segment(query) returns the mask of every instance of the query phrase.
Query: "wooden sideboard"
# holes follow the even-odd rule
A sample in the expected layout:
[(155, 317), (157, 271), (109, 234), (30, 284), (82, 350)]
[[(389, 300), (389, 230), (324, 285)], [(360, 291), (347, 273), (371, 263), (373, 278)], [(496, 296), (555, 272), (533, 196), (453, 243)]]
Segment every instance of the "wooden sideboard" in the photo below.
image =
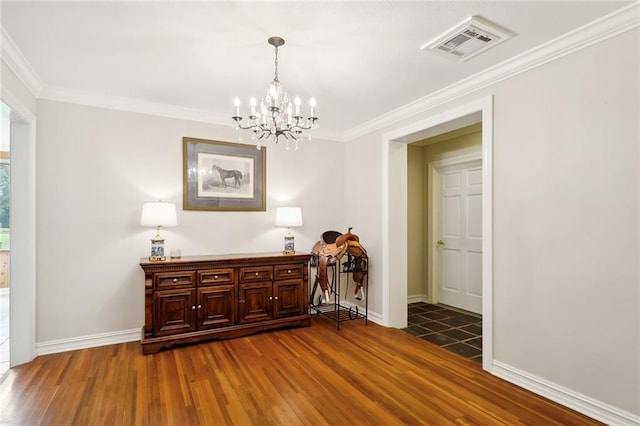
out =
[(149, 354), (174, 345), (208, 340), (238, 337), (266, 330), (288, 326), (310, 326), (308, 287), (308, 263), (312, 255), (307, 253), (283, 254), (279, 252), (204, 256), (192, 256), (151, 262), (146, 258), (141, 259), (140, 265), (145, 272), (145, 322), (141, 341), (144, 354)]

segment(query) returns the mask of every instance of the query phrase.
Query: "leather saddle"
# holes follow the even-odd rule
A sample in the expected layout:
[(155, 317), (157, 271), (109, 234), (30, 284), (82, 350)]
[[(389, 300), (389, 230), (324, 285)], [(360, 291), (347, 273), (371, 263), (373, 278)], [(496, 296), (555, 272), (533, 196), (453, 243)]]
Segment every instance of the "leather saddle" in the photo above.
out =
[(356, 284), (356, 299), (362, 299), (362, 290), (364, 279), (367, 269), (367, 260), (366, 249), (360, 244), (359, 237), (355, 234), (351, 233), (351, 227), (344, 235), (336, 231), (327, 231), (322, 234), (321, 240), (314, 245), (311, 252), (317, 260), (317, 274), (312, 297), (318, 283), (323, 291), (323, 303), (329, 301), (328, 274), (328, 270), (329, 266), (334, 266), (346, 254), (348, 254), (348, 261), (345, 265), (345, 271), (353, 273), (353, 279)]

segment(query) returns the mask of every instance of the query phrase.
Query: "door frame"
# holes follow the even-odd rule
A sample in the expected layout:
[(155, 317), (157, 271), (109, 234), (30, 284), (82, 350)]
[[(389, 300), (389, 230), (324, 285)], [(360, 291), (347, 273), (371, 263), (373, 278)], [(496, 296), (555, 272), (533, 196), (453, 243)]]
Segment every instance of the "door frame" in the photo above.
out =
[(10, 203), (11, 225), (10, 289), (10, 368), (32, 361), (37, 356), (36, 349), (36, 117), (19, 100), (14, 94), (5, 87), (1, 88), (0, 99), (12, 109), (10, 142), (11, 146), (11, 196)]
[(427, 228), (428, 236), (427, 243), (429, 248), (427, 281), (428, 299), (430, 303), (437, 303), (439, 300), (438, 276), (439, 272), (438, 251), (435, 247), (438, 239), (438, 232), (440, 204), (440, 189), (437, 185), (440, 183), (443, 169), (447, 167), (468, 164), (482, 160), (482, 152), (469, 154), (431, 162), (427, 164), (428, 199), (427, 210)]
[(383, 325), (400, 328), (407, 327), (407, 144), (421, 140), (421, 132), (477, 113), (481, 114), (482, 131), (483, 195), (482, 201), (483, 223), (483, 268), (482, 277), (483, 307), (483, 332), (482, 343), (483, 359), (482, 368), (490, 373), (493, 368), (493, 199), (492, 187), (493, 165), (492, 159), (493, 145), (493, 96), (489, 95), (421, 120), (409, 124), (382, 135), (381, 154), (382, 211), (381, 224), (381, 294)]

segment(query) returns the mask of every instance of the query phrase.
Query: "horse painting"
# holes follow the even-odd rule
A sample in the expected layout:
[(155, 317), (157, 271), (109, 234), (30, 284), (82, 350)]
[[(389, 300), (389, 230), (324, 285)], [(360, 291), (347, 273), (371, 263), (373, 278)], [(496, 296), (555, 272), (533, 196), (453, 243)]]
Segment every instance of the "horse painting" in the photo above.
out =
[(221, 179), (222, 187), (227, 187), (226, 179), (233, 179), (233, 188), (240, 188), (242, 176), (242, 173), (238, 170), (227, 170), (220, 167), (214, 164), (211, 170), (219, 173)]

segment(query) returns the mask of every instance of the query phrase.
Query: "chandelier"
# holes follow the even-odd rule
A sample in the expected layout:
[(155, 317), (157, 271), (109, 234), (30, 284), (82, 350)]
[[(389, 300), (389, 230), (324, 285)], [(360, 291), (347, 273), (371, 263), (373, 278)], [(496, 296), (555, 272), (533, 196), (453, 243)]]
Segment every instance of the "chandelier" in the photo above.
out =
[[(240, 114), (240, 100), (237, 96), (234, 100), (235, 110), (232, 126), (235, 130), (250, 130), (252, 134), (251, 138), (255, 141), (257, 149), (260, 150), (263, 142), (271, 140), (277, 143), (281, 137), (286, 141), (286, 149), (290, 149), (290, 142), (294, 143), (295, 150), (298, 150), (298, 142), (303, 136), (304, 131), (314, 129), (318, 127), (315, 111), (316, 102), (314, 98), (310, 98), (309, 104), (310, 108), (309, 116), (305, 118), (301, 115), (301, 100), (297, 96), (292, 100), (278, 79), (278, 48), (286, 43), (283, 38), (277, 37), (270, 37), (267, 42), (275, 48), (275, 69), (274, 78), (258, 107), (255, 97), (251, 97), (249, 102), (250, 110), (245, 124), (243, 124), (243, 118)], [(311, 140), (311, 135), (307, 133), (307, 139)]]

